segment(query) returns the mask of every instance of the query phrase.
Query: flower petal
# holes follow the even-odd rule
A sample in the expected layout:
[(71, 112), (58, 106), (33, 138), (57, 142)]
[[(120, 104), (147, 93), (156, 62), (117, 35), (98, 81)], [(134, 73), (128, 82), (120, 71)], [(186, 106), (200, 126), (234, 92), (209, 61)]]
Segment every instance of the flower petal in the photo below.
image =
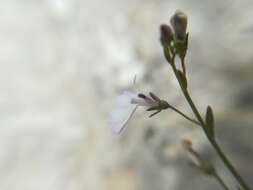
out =
[(111, 113), (110, 118), (109, 124), (112, 130), (115, 134), (119, 134), (126, 126), (128, 122), (131, 118), (136, 110), (138, 106), (134, 104), (131, 104), (131, 99), (138, 96), (134, 93), (129, 91), (124, 91), (121, 95), (117, 97), (116, 104), (116, 106), (113, 112)]

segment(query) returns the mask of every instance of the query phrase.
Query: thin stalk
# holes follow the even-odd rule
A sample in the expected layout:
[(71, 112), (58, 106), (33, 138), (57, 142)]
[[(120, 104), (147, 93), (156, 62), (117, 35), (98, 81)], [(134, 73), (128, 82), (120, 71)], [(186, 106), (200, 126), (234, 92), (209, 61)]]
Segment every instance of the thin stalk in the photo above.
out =
[(170, 105), (170, 109), (171, 109), (179, 114), (189, 121), (197, 125), (201, 126), (201, 124), (197, 121), (191, 118), (176, 108)]
[(213, 147), (216, 151), (219, 156), (223, 162), (224, 164), (232, 174), (234, 177), (238, 182), (244, 189), (245, 190), (250, 190), (249, 186), (246, 183), (242, 178), (234, 167), (225, 155), (213, 137), (209, 136), (206, 129), (206, 125), (200, 114), (190, 96), (187, 90), (187, 89), (184, 88), (179, 79), (176, 68), (175, 64), (175, 60), (173, 56), (173, 59), (171, 65), (174, 73), (178, 81), (182, 91), (184, 95), (194, 114), (201, 125), (203, 130), (204, 130), (205, 134)]
[(209, 139), (210, 142), (216, 151), (218, 155), (219, 155), (223, 162), (227, 167), (233, 175), (237, 180), (242, 187), (246, 190), (250, 190), (249, 186), (246, 183), (243, 179), (239, 174), (235, 168), (228, 159), (223, 152), (220, 147), (214, 139)]
[(222, 179), (216, 172), (213, 176), (223, 188), (225, 190), (229, 190), (229, 188)]
[(183, 58), (181, 58), (181, 63), (184, 75), (186, 76), (186, 72), (185, 59)]
[(174, 63), (174, 59), (172, 65), (171, 63), (173, 71), (178, 81), (182, 91), (185, 97), (191, 108), (194, 113), (194, 114), (199, 122), (201, 124), (202, 128), (205, 128), (202, 126), (205, 126), (205, 124), (202, 118), (193, 102), (190, 97), (187, 91), (183, 86), (180, 81), (177, 73), (176, 67)]

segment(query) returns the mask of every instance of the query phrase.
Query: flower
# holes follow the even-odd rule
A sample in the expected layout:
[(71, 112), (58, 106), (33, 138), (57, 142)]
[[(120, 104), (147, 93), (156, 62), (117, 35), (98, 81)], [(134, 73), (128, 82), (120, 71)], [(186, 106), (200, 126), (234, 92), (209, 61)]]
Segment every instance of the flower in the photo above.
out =
[(163, 109), (167, 109), (169, 107), (168, 103), (160, 99), (152, 93), (149, 93), (150, 96), (147, 96), (141, 93), (136, 93), (129, 91), (125, 91), (120, 95), (118, 96), (116, 102), (116, 106), (112, 113), (111, 112), (109, 124), (112, 130), (115, 134), (120, 134), (127, 125), (129, 121), (132, 117), (138, 107), (141, 106), (148, 107), (147, 111), (151, 111), (156, 110), (156, 112), (150, 115), (150, 117), (158, 113)]

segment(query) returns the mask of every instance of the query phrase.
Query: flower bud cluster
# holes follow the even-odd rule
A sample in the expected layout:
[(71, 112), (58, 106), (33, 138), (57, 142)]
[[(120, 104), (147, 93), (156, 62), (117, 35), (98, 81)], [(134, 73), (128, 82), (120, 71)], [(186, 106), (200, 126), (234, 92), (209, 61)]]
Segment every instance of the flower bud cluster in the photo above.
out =
[(166, 24), (162, 24), (160, 27), (160, 41), (164, 49), (164, 53), (166, 58), (169, 63), (171, 63), (173, 55), (178, 54), (181, 59), (185, 57), (187, 49), (188, 43), (187, 22), (187, 16), (181, 11), (177, 10), (171, 18), (170, 20), (171, 26)]

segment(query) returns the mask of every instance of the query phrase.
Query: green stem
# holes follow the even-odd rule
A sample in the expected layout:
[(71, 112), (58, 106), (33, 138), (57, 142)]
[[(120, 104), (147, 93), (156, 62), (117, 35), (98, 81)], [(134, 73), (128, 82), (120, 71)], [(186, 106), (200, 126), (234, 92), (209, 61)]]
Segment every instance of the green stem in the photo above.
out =
[(184, 58), (181, 58), (181, 63), (184, 75), (186, 76), (186, 69), (185, 62)]
[(220, 184), (224, 189), (225, 190), (229, 190), (229, 188), (224, 182), (221, 178), (216, 172), (214, 176), (213, 176)]
[(238, 182), (244, 189), (245, 190), (250, 190), (249, 186), (246, 183), (239, 174), (231, 163), (225, 155), (213, 137), (209, 136), (206, 129), (206, 125), (200, 114), (190, 96), (186, 88), (185, 89), (182, 83), (181, 85), (175, 64), (175, 60), (173, 56), (173, 59), (171, 65), (174, 73), (179, 83), (181, 88), (184, 95), (194, 114), (201, 125), (208, 139), (225, 165), (235, 178)]
[(171, 109), (179, 114), (189, 121), (197, 125), (201, 126), (201, 124), (197, 121), (191, 118), (176, 108), (170, 105), (170, 109)]
[(199, 122), (203, 129), (205, 130), (203, 126), (205, 126), (205, 124), (202, 118), (193, 102), (190, 97), (188, 92), (184, 87), (182, 83), (180, 82), (176, 67), (174, 62), (175, 62), (174, 58), (173, 61), (171, 65), (174, 73), (178, 81), (184, 95), (191, 108), (194, 113), (194, 114)]
[(210, 142), (224, 163), (233, 175), (237, 180), (242, 187), (246, 190), (250, 190), (249, 186), (246, 183), (236, 170), (235, 168), (228, 159), (223, 152), (220, 147), (214, 139), (209, 139)]

